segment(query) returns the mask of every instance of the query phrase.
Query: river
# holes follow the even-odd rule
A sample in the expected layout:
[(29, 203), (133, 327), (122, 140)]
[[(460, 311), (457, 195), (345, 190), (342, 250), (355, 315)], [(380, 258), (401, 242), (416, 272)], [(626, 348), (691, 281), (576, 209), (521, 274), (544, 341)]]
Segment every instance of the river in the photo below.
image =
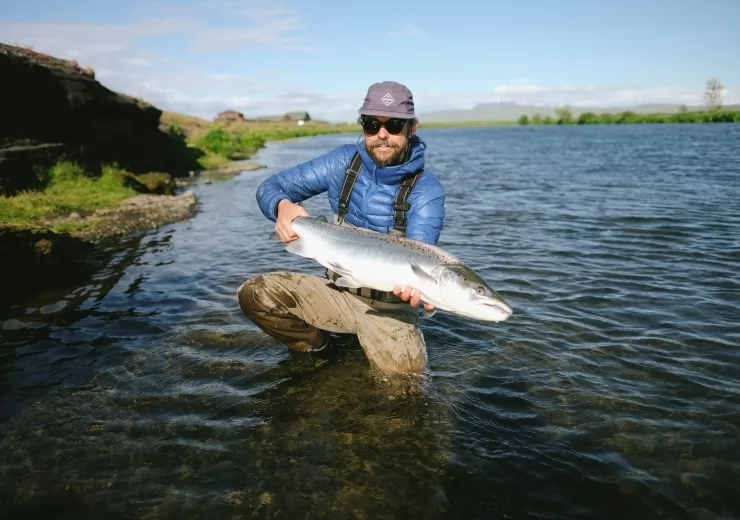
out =
[[(269, 174), (357, 139), (352, 135), (332, 135), (271, 144), (255, 158), (270, 168), (207, 184), (195, 184), (201, 211), (192, 219), (130, 237), (105, 268), (83, 286), (51, 291), (10, 310), (0, 321), (0, 515), (4, 518), (567, 518), (730, 518), (740, 515), (740, 273), (740, 125), (676, 125), (507, 127), (421, 130), (428, 144), (427, 167), (438, 174), (447, 189), (447, 218), (440, 245), (464, 258), (516, 309), (505, 324), (483, 324), (441, 312), (424, 323), (430, 361), (430, 378), (415, 387), (373, 374), (357, 344), (323, 357), (292, 353), (256, 329), (241, 315), (234, 292), (244, 279), (260, 271), (288, 269), (321, 274), (322, 269), (267, 240), (273, 225), (260, 214), (253, 197), (258, 184)], [(305, 203), (311, 214), (328, 213), (324, 195)]]

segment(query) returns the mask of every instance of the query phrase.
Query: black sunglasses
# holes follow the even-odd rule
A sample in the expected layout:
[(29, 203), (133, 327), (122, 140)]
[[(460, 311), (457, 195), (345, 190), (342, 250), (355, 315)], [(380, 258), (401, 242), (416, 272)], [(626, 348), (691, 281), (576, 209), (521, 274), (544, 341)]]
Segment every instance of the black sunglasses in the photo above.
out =
[(369, 135), (375, 135), (380, 131), (381, 127), (385, 127), (388, 133), (392, 135), (398, 135), (403, 129), (407, 121), (406, 119), (395, 118), (382, 122), (373, 117), (363, 116), (360, 122), (365, 133)]

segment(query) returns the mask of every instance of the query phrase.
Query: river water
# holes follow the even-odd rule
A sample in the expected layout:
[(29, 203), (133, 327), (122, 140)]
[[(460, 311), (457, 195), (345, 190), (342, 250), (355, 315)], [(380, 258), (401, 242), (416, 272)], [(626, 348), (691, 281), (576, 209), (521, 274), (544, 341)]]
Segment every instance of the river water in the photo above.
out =
[[(355, 135), (327, 136), (271, 144), (256, 157), (270, 168), (195, 187), (201, 210), (194, 218), (129, 238), (107, 267), (84, 286), (52, 291), (14, 308), (0, 319), (0, 515), (4, 518), (646, 518), (731, 518), (740, 515), (740, 134), (740, 124), (438, 129), (421, 131), (429, 145), (427, 166), (439, 175), (447, 190), (447, 219), (440, 245), (464, 258), (515, 308), (515, 315), (503, 324), (483, 324), (441, 313), (424, 322), (431, 376), (415, 386), (373, 374), (356, 343), (322, 357), (291, 353), (251, 325), (239, 311), (235, 292), (241, 281), (260, 271), (288, 269), (321, 274), (321, 268), (266, 239), (273, 225), (261, 216), (253, 198), (258, 184), (269, 174), (357, 139)], [(305, 204), (312, 214), (328, 213), (324, 195)]]

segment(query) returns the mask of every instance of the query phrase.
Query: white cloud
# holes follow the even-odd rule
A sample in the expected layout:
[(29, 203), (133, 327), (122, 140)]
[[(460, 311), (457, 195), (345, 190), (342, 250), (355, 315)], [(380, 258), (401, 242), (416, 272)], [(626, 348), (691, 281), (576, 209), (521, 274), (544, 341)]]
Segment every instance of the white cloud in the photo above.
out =
[[(31, 45), (52, 52), (64, 51), (69, 55), (87, 57), (119, 51), (133, 46), (139, 37), (183, 35), (189, 42), (189, 51), (198, 52), (232, 49), (258, 45), (288, 50), (314, 49), (316, 45), (308, 44), (299, 32), (301, 28), (299, 12), (285, 8), (256, 8), (251, 10), (241, 5), (237, 8), (233, 2), (215, 2), (208, 7), (208, 13), (200, 13), (201, 4), (192, 5), (187, 8), (170, 8), (169, 13), (176, 9), (177, 16), (166, 13), (129, 24), (74, 24), (52, 23), (13, 23), (0, 21), (0, 33), (5, 41)], [(229, 23), (215, 23), (224, 19), (228, 19)]]
[[(210, 119), (225, 108), (239, 110), (249, 117), (307, 109), (314, 118), (335, 121), (354, 121), (365, 93), (365, 86), (350, 92), (321, 92), (307, 85), (279, 84), (276, 79), (282, 71), (276, 68), (261, 71), (259, 77), (240, 72), (203, 70), (194, 64), (139, 47), (139, 38), (162, 37), (181, 37), (190, 51), (196, 55), (204, 52), (247, 47), (267, 47), (280, 50), (312, 50), (315, 44), (303, 38), (301, 12), (269, 0), (211, 0), (190, 4), (152, 4), (138, 11), (142, 21), (135, 23), (106, 24), (16, 23), (0, 21), (0, 33), (4, 42), (30, 46), (58, 57), (77, 60), (83, 67), (93, 66), (98, 80), (112, 90), (143, 98), (161, 109), (177, 111)], [(504, 101), (540, 105), (627, 105), (664, 102), (693, 104), (702, 102), (703, 83), (694, 89), (668, 87), (664, 88), (642, 89), (623, 86), (571, 85), (560, 86), (542, 85), (521, 77), (488, 90), (451, 93), (442, 90), (413, 87), (418, 113), (447, 109), (469, 109), (481, 102)], [(425, 33), (412, 23), (398, 25), (392, 33), (397, 37), (426, 37)], [(725, 103), (738, 103), (738, 96), (729, 90), (724, 97)]]
[(292, 100), (280, 96), (279, 89), (262, 84), (265, 79), (232, 72), (205, 72), (195, 65), (140, 47), (137, 39), (144, 37), (184, 37), (190, 51), (196, 53), (254, 46), (268, 47), (279, 50), (309, 50), (316, 48), (302, 39), (300, 12), (274, 3), (244, 0), (212, 0), (207, 2), (184, 5), (154, 4), (137, 13), (143, 18), (138, 23), (112, 24), (19, 23), (0, 21), (0, 31), (4, 42), (24, 46), (61, 58), (77, 60), (84, 67), (91, 66), (96, 72), (96, 79), (112, 90), (143, 98), (161, 109), (179, 111), (211, 119), (216, 113), (227, 108), (243, 109), (249, 116), (283, 112), (292, 108), (304, 110), (314, 106), (325, 106), (328, 114), (336, 113), (333, 103), (328, 103), (321, 95), (314, 101), (317, 105), (304, 106), (300, 102), (311, 103), (311, 98)]
[(434, 89), (422, 89), (413, 91), (416, 113), (428, 112), (440, 109), (470, 109), (478, 103), (482, 101), (486, 101), (490, 93), (484, 92), (468, 92), (464, 94), (447, 92), (442, 90)]
[[(662, 103), (694, 105), (703, 103), (703, 85), (697, 88), (669, 87), (639, 88), (616, 85), (599, 86), (595, 85), (564, 85), (556, 86), (542, 85), (523, 80), (517, 80), (494, 87), (485, 101), (502, 102), (515, 102), (521, 104), (548, 106), (557, 106), (568, 104), (575, 107), (582, 106), (627, 106), (641, 104), (658, 104)], [(726, 89), (723, 94), (723, 101), (728, 104), (740, 102), (740, 97)]]
[(124, 64), (140, 67), (147, 67), (152, 65), (151, 60), (140, 58), (125, 58), (123, 61)]

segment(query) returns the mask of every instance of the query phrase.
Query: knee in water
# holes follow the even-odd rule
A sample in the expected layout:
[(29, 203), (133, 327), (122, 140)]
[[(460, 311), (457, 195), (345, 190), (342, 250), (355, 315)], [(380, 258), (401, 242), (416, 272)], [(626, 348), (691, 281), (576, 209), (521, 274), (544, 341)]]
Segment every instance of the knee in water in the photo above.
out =
[(242, 284), (238, 291), (238, 300), (244, 312), (258, 312), (274, 314), (282, 314), (286, 312), (284, 308), (284, 303), (272, 295), (266, 288), (264, 276), (258, 275), (249, 279)]

